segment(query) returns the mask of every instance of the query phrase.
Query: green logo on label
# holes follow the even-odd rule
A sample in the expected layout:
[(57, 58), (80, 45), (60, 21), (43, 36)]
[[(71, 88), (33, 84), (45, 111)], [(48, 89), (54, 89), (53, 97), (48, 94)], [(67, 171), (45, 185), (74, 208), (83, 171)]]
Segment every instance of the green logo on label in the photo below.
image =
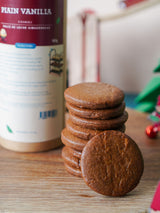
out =
[(9, 133), (13, 133), (12, 129), (7, 125), (8, 126), (6, 126)]
[(61, 20), (61, 18), (59, 16), (56, 21), (56, 24), (59, 24)]

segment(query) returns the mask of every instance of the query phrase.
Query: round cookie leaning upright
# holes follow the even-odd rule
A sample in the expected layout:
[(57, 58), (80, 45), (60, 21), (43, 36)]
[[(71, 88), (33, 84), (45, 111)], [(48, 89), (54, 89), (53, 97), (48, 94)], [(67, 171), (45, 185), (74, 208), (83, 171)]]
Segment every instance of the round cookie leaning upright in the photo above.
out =
[(66, 89), (64, 93), (65, 99), (67, 102), (73, 105), (81, 108), (96, 109), (112, 108), (117, 106), (122, 103), (124, 99), (124, 95), (123, 91), (112, 85), (106, 83), (102, 83), (100, 82), (98, 83), (81, 83), (73, 86)]
[(101, 133), (94, 137), (87, 143), (82, 152), (81, 159), (81, 168), (82, 176), (87, 185), (92, 189), (97, 192), (104, 195), (113, 196), (122, 196), (134, 189), (138, 184), (143, 173), (144, 165), (143, 158), (141, 153), (137, 145), (130, 137), (123, 133), (117, 131), (109, 130)]

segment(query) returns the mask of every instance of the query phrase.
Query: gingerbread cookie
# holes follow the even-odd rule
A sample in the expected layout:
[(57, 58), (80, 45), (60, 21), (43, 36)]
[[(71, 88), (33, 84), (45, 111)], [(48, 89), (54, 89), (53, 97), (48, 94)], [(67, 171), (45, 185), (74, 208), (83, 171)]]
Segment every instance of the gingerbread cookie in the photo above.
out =
[(77, 158), (80, 159), (81, 157), (82, 152), (76, 150), (69, 147), (67, 147), (72, 155)]
[(127, 121), (128, 117), (128, 113), (126, 111), (122, 114), (124, 115), (119, 116), (119, 117), (107, 120), (101, 120), (89, 119), (81, 118), (70, 113), (69, 115), (72, 122), (76, 125), (80, 126), (84, 128), (100, 130), (115, 129), (119, 127), (120, 126), (121, 126)]
[(109, 119), (117, 117), (123, 114), (125, 107), (125, 103), (123, 102), (119, 105), (117, 107), (106, 109), (90, 109), (80, 108), (70, 104), (67, 102), (66, 101), (66, 106), (71, 113), (79, 117), (90, 119)]
[(121, 104), (124, 99), (124, 95), (123, 91), (112, 85), (106, 83), (102, 83), (100, 82), (98, 83), (83, 83), (75, 85), (66, 89), (64, 95), (67, 102), (75, 106), (82, 108), (97, 109), (112, 108)]
[(72, 167), (79, 169), (80, 169), (80, 158), (75, 157), (73, 154), (72, 149), (68, 148), (70, 147), (65, 146), (64, 148), (63, 146), (62, 153), (62, 158), (64, 159), (64, 163), (65, 162)]
[(69, 147), (78, 151), (82, 151), (85, 145), (87, 144), (88, 140), (84, 140), (74, 136), (75, 135), (72, 135), (66, 128), (62, 130), (61, 135), (61, 139), (64, 145), (69, 146)]
[[(66, 127), (69, 132), (75, 136), (85, 140), (89, 140), (96, 135), (102, 132), (103, 131), (105, 130), (97, 130), (84, 128), (74, 124), (69, 118), (66, 123)], [(126, 125), (124, 125), (120, 126), (117, 130), (116, 128), (117, 131), (125, 132), (126, 127), (124, 126)]]
[(75, 168), (71, 166), (66, 163), (64, 163), (66, 171), (72, 175), (79, 177), (82, 177), (81, 172), (81, 170), (77, 168)]
[(101, 194), (111, 196), (122, 196), (134, 189), (138, 184), (143, 173), (144, 166), (143, 159), (142, 155), (136, 143), (128, 136), (123, 133), (116, 131), (105, 131), (92, 138), (86, 145), (83, 150), (81, 158), (81, 170), (83, 178), (87, 185), (95, 191)]

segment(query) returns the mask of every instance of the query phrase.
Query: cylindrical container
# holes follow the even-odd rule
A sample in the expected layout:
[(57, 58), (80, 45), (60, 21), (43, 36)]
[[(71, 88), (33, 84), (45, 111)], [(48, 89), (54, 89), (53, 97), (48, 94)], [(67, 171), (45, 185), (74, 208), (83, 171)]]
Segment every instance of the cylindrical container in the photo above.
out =
[(15, 0), (1, 0), (0, 3), (0, 144), (4, 147), (11, 150), (23, 152), (35, 152), (48, 150), (56, 147), (61, 144), (60, 135), (64, 125), (64, 105), (63, 94), (65, 87), (65, 55), (66, 49), (65, 45), (66, 41), (66, 0)]

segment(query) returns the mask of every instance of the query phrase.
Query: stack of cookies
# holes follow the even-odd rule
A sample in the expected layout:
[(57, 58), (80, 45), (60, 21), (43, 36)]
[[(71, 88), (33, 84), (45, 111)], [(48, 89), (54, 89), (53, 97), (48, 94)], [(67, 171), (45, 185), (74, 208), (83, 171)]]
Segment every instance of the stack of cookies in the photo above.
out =
[(126, 111), (125, 112), (124, 94), (121, 90), (114, 86), (104, 83), (82, 83), (66, 89), (64, 95), (65, 95), (66, 105), (69, 111), (69, 117), (66, 123), (66, 128), (62, 132), (61, 137), (62, 141), (65, 146), (62, 151), (62, 156), (64, 160), (66, 170), (70, 173), (77, 176), (81, 177), (81, 172), (80, 163), (82, 151), (90, 139), (106, 130), (115, 130), (125, 132), (125, 123), (128, 119), (128, 115)]

